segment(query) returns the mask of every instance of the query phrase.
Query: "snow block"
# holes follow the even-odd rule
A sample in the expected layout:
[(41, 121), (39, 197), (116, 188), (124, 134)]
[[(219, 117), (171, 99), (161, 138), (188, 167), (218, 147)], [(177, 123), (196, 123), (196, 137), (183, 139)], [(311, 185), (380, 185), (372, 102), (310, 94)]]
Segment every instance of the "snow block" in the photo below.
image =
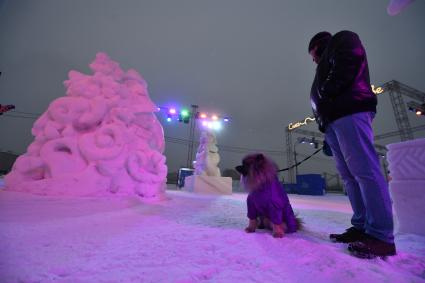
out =
[(232, 178), (228, 177), (206, 176), (204, 175), (193, 175), (185, 178), (185, 185), (183, 188), (184, 191), (207, 194), (223, 194), (228, 195), (232, 194)]
[(387, 159), (389, 163), (390, 175), (392, 179), (389, 185), (389, 188), (393, 202), (394, 209), (398, 222), (398, 232), (419, 234), (425, 236), (425, 205), (425, 139), (414, 140), (398, 143), (388, 145)]
[(387, 159), (389, 163), (389, 167), (390, 173), (392, 179), (397, 181), (402, 180), (425, 180), (425, 139), (423, 138), (404, 142), (391, 144), (387, 146), (388, 150)]
[(398, 222), (398, 231), (404, 233), (412, 233), (425, 236), (425, 181), (418, 181), (414, 180), (412, 181), (391, 181), (389, 186), (395, 212)]

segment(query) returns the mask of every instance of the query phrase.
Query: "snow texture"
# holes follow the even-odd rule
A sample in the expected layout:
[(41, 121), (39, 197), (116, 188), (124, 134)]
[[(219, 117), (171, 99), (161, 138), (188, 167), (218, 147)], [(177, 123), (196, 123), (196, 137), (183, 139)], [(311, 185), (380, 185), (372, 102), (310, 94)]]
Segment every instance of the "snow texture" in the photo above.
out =
[(220, 156), (218, 152), (217, 142), (215, 134), (213, 132), (208, 130), (204, 130), (201, 134), (200, 140), (200, 144), (196, 154), (195, 175), (204, 175), (209, 176), (220, 177), (221, 175), (220, 169), (218, 168), (218, 164), (220, 161)]
[(389, 188), (398, 222), (397, 228), (399, 232), (414, 233), (425, 236), (425, 145), (425, 139), (418, 139), (399, 143), (391, 144), (387, 146), (389, 150), (387, 156), (389, 164), (390, 173), (392, 180), (389, 185)]
[(145, 80), (134, 70), (123, 71), (117, 62), (112, 61), (105, 53), (97, 53), (95, 60), (89, 65), (94, 75), (88, 75), (73, 71), (69, 71), (69, 80), (63, 82), (67, 89), (66, 95), (51, 102), (47, 110), (33, 125), (32, 132), (35, 139), (28, 148), (26, 153), (17, 159), (10, 174), (5, 177), (7, 190), (22, 191), (47, 195), (70, 195), (79, 196), (117, 194), (131, 194), (136, 193), (148, 200), (162, 199), (165, 189), (167, 170), (165, 163), (164, 148), (164, 135), (162, 127), (154, 114), (158, 109), (149, 97)]
[(388, 150), (387, 158), (389, 163), (389, 168), (392, 179), (397, 181), (408, 180), (421, 180), (425, 181), (425, 138), (391, 144), (387, 146)]
[(246, 217), (246, 194), (216, 197), (187, 193), (179, 191), (166, 191), (169, 200), (155, 204), (140, 204), (140, 198), (134, 196), (73, 198), (60, 196), (42, 196), (0, 190), (0, 282), (174, 282), (178, 283), (203, 282), (391, 282), (425, 282), (425, 237), (408, 234), (397, 234), (395, 239), (398, 255), (386, 259), (362, 260), (349, 255), (346, 245), (331, 243), (328, 239), (329, 232), (342, 232), (349, 225), (352, 212), (346, 197), (341, 195), (311, 196), (288, 195), (294, 209), (305, 222), (305, 229), (280, 239), (273, 238), (269, 232), (261, 230), (249, 235), (243, 231), (249, 221)]

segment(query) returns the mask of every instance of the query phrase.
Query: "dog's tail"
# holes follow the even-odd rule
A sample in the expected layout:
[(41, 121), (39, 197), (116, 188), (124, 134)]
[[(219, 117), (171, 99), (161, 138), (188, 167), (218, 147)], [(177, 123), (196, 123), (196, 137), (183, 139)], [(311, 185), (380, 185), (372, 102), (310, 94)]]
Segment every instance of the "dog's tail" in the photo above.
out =
[(295, 214), (296, 221), (297, 225), (297, 231), (305, 229), (304, 228), (304, 220), (297, 214)]

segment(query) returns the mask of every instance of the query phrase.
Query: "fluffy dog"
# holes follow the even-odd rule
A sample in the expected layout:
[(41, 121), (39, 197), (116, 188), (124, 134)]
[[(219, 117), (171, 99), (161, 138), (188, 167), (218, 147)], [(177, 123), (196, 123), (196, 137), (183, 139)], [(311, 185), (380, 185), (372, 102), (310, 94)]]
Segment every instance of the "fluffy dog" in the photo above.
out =
[(245, 228), (245, 232), (252, 233), (257, 229), (271, 229), (273, 237), (278, 238), (283, 237), (285, 233), (292, 233), (297, 231), (301, 225), (301, 220), (295, 216), (287, 195), (282, 185), (278, 180), (276, 164), (264, 155), (260, 153), (246, 156), (243, 160), (241, 165), (235, 168), (241, 175), (241, 183), (249, 193), (247, 200), (247, 206), (248, 210), (247, 215), (249, 219), (249, 225)]

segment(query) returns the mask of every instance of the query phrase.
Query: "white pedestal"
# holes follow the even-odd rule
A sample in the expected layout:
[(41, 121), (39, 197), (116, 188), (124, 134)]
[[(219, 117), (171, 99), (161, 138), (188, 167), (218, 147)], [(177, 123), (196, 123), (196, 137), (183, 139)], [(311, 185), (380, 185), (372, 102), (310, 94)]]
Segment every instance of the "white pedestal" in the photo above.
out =
[(403, 233), (412, 233), (425, 236), (425, 181), (418, 181), (415, 180), (411, 181), (391, 181), (389, 186), (394, 208), (395, 215), (398, 221), (397, 230)]
[(425, 146), (425, 139), (416, 139), (414, 140), (387, 145), (388, 150), (387, 159), (389, 163), (390, 175), (393, 178), (389, 185), (391, 196), (393, 203), (394, 211), (398, 221), (398, 231), (405, 233), (413, 233), (425, 236)]
[(392, 180), (399, 181), (406, 180), (404, 181), (419, 180), (425, 181), (425, 138), (391, 144), (387, 146), (388, 150), (387, 159), (389, 163), (390, 176), (392, 177)]
[(223, 194), (228, 195), (232, 194), (232, 179), (229, 177), (218, 177), (199, 175), (193, 175), (185, 178), (185, 185), (182, 190), (196, 193), (211, 194)]

